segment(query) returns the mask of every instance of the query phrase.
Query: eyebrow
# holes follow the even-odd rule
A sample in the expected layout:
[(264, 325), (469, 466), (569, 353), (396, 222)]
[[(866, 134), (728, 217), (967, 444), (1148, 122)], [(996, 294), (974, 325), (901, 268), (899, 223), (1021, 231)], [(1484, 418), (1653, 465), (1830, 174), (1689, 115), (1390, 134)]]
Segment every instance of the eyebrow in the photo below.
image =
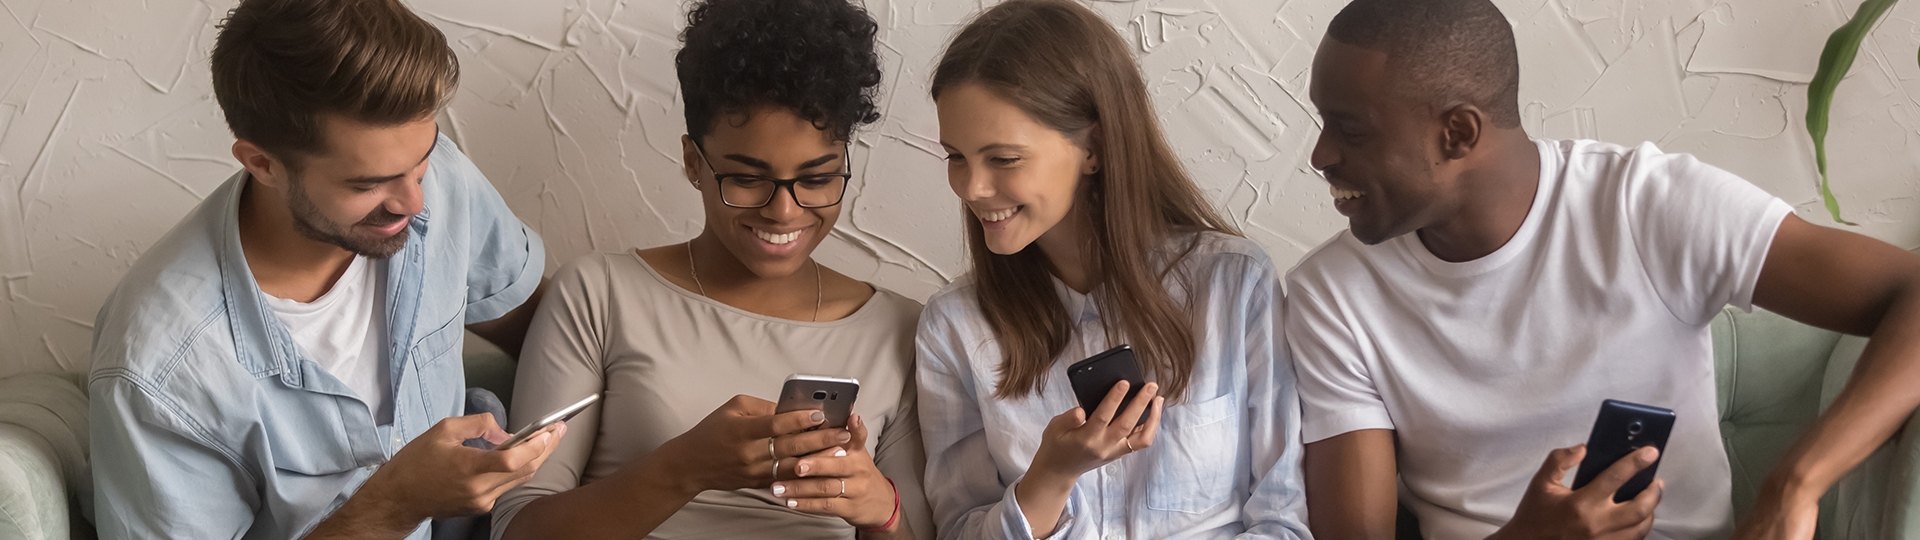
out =
[[(383, 183), (402, 178), (406, 175), (406, 171), (402, 173), (382, 176), (364, 176), (351, 178), (346, 181), (349, 183), (364, 184), (376, 184)], [(415, 168), (421, 163), (426, 162), (430, 157), (438, 145), (438, 133), (436, 130), (436, 139), (434, 143), (424, 155), (414, 165)]]
[[(771, 165), (765, 161), (739, 154), (726, 154), (723, 158), (733, 161), (761, 170), (772, 170)], [(800, 164), (796, 169), (808, 169), (825, 165), (841, 158), (840, 154), (835, 153), (821, 156)]]
[[(1023, 150), (1028, 148), (1024, 145), (1008, 143), (993, 143), (981, 147), (977, 152), (982, 153), (998, 150)], [(958, 152), (959, 150), (949, 144), (942, 142), (941, 146), (948, 151), (953, 152)]]

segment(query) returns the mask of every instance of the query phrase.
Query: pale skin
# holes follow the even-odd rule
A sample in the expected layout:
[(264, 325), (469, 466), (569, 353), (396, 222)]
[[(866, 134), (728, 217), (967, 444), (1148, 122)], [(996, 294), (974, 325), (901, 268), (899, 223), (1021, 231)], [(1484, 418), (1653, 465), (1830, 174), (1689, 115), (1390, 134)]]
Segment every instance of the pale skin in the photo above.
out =
[[(775, 414), (775, 403), (739, 394), (700, 423), (608, 477), (527, 504), (510, 524), (503, 538), (643, 538), (705, 490), (768, 489), (795, 511), (837, 517), (857, 528), (862, 539), (911, 539), (911, 527), (897, 516), (896, 494), (865, 445), (869, 434), (865, 420), (854, 414), (847, 428), (810, 430), (825, 420), (816, 410)], [(810, 254), (828, 236), (843, 207), (802, 208), (789, 190), (780, 189), (764, 208), (736, 208), (724, 204), (714, 174), (754, 174), (780, 179), (847, 171), (846, 145), (785, 108), (761, 107), (721, 119), (697, 146), (690, 136), (683, 137), (683, 172), (690, 187), (699, 193), (705, 213), (706, 229), (690, 242), (637, 251), (641, 259), (677, 286), (744, 311), (790, 320), (813, 321), (832, 321), (857, 312), (876, 293), (870, 285), (816, 264)], [(769, 242), (762, 234), (776, 238), (797, 235), (784, 243)]]
[[(1336, 188), (1365, 193), (1338, 206), (1350, 218), (1356, 238), (1372, 243), (1412, 231), (1436, 257), (1450, 261), (1474, 260), (1495, 251), (1516, 233), (1529, 210), (1538, 174), (1538, 157), (1522, 129), (1494, 127), (1487, 113), (1470, 104), (1457, 103), (1437, 108), (1387, 93), (1386, 55), (1328, 39), (1315, 58), (1311, 97), (1328, 123), (1312, 158)], [(1758, 502), (1733, 536), (1739, 539), (1811, 539), (1818, 518), (1818, 498), (1902, 426), (1920, 400), (1920, 257), (1857, 233), (1817, 226), (1789, 214), (1775, 233), (1756, 285), (1753, 304), (1814, 326), (1871, 338), (1844, 391), (1779, 461), (1764, 483)], [(1391, 540), (1395, 532), (1397, 468), (1393, 430), (1362, 430), (1306, 445), (1305, 463), (1309, 518), (1315, 537)], [(1493, 538), (1644, 538), (1652, 528), (1663, 485), (1659, 480), (1635, 499), (1616, 505), (1609, 497), (1622, 480), (1653, 462), (1651, 448), (1615, 463), (1594, 483), (1574, 491), (1560, 481), (1584, 456), (1583, 446), (1552, 450), (1528, 487), (1513, 517)]]
[[(1084, 176), (1097, 172), (1100, 160), (1073, 137), (1039, 123), (989, 89), (976, 84), (962, 84), (943, 91), (937, 101), (941, 141), (947, 153), (949, 184), (973, 217), (981, 221), (989, 250), (1000, 255), (1012, 254), (1036, 244), (1046, 257), (1052, 275), (1074, 290), (1086, 293), (1095, 281), (1082, 248), (1084, 237), (1074, 207)], [(1156, 382), (1147, 382), (1132, 402), (1123, 404), (1128, 383), (1116, 385), (1092, 412), (1075, 407), (1053, 418), (1042, 433), (1042, 441), (1027, 472), (1014, 487), (1014, 496), (1035, 537), (1043, 537), (1056, 533), (1075, 482), (1082, 474), (1150, 446), (1157, 433), (1164, 401)]]
[[(461, 446), (466, 439), (483, 438), (499, 444), (509, 437), (488, 414), (446, 418), (399, 450), (338, 509), (322, 521), (306, 538), (403, 538), (429, 519), (479, 514), (490, 510), (497, 497), (531, 477), (566, 432), (561, 424), (508, 451), (490, 451)], [(395, 126), (373, 126), (337, 116), (321, 116), (326, 149), (299, 161), (300, 187), (326, 221), (352, 225), (347, 234), (376, 241), (396, 226), (379, 227), (357, 223), (380, 210), (409, 219), (423, 209), (422, 185), (437, 128), (430, 117)], [(309, 238), (296, 230), (294, 212), (289, 208), (290, 163), (243, 139), (234, 144), (233, 153), (250, 174), (239, 212), (241, 244), (249, 267), (263, 293), (308, 303), (330, 289), (355, 256), (341, 246)], [(484, 326), (496, 339), (518, 340), (537, 296), (500, 321)]]

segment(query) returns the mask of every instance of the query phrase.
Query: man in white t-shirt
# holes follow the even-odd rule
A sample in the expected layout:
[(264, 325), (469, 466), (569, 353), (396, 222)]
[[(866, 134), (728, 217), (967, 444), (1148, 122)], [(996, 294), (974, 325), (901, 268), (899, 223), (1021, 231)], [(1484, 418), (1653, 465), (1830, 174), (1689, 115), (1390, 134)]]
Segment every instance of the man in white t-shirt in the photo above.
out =
[[(1310, 527), (1321, 539), (1393, 538), (1397, 501), (1406, 503), (1428, 538), (1702, 538), (1811, 538), (1822, 493), (1898, 428), (1920, 400), (1920, 258), (1862, 235), (1808, 224), (1778, 199), (1725, 171), (1645, 143), (1631, 147), (1588, 141), (1533, 140), (1520, 128), (1517, 55), (1509, 23), (1488, 0), (1356, 0), (1332, 20), (1313, 64), (1311, 97), (1326, 125), (1312, 156), (1351, 227), (1310, 253), (1290, 274), (1287, 335), (1300, 377)], [(1709, 321), (1726, 305), (1767, 308), (1802, 322), (1873, 338), (1847, 389), (1780, 461), (1740, 531), (1733, 531), (1729, 466), (1719, 436)], [(1624, 504), (1611, 502), (1614, 489), (1656, 457), (1650, 447), (1621, 460), (1583, 490), (1566, 485), (1601, 402), (1611, 398), (1671, 408), (1678, 416), (1654, 485)]]

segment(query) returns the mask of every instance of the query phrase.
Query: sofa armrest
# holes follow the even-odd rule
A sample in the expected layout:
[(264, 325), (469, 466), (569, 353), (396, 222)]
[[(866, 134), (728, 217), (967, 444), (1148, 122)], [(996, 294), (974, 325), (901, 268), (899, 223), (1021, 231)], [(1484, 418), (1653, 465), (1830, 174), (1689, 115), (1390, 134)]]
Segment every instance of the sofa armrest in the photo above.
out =
[(59, 461), (51, 445), (40, 435), (24, 427), (10, 424), (0, 424), (0, 538), (15, 538), (29, 540), (65, 539), (70, 537), (68, 496)]
[[(1893, 439), (1876, 450), (1829, 491), (1823, 501), (1820, 528), (1825, 538), (1920, 539), (1920, 415), (1910, 418)], [(1825, 410), (1843, 389), (1868, 341), (1865, 337), (1846, 336), (1835, 346), (1823, 381), (1821, 409)]]

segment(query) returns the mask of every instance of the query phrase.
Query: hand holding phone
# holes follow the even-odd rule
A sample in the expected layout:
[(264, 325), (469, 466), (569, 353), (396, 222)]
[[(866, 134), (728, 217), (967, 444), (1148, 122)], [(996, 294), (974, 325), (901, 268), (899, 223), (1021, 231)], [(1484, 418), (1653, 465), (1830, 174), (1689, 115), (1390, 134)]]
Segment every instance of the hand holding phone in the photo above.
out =
[(812, 375), (794, 374), (785, 379), (776, 408), (776, 414), (804, 410), (820, 410), (826, 415), (826, 422), (808, 429), (831, 428), (846, 428), (859, 390), (859, 381), (855, 379)]
[[(1643, 447), (1652, 446), (1663, 455), (1676, 415), (1672, 410), (1654, 406), (1609, 399), (1604, 401), (1587, 443), (1586, 452), (1572, 485), (1573, 489), (1578, 490), (1591, 482), (1608, 468)], [(1659, 464), (1657, 456), (1653, 462), (1638, 472), (1615, 492), (1612, 499), (1616, 504), (1631, 500), (1652, 483)]]
[(510, 438), (493, 449), (497, 451), (504, 451), (517, 445), (543, 430), (555, 424), (570, 419), (598, 400), (600, 395), (590, 395), (523, 428), (513, 434)]
[(1123, 381), (1129, 383), (1127, 394), (1121, 403), (1123, 407), (1131, 404), (1145, 384), (1135, 356), (1129, 345), (1123, 344), (1068, 366), (1067, 372), (1069, 380), (1081, 408), (1089, 414), (1094, 412), (1114, 386)]

